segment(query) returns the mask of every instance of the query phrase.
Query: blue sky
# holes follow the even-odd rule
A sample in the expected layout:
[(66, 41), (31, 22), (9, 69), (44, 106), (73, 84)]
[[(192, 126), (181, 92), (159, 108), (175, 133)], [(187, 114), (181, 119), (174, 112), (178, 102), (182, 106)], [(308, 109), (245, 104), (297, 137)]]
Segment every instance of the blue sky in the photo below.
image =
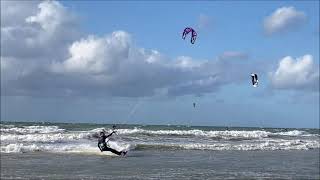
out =
[[(163, 1), (149, 2), (139, 1), (133, 2), (119, 1), (53, 1), (15, 2), (1, 1), (1, 37), (1, 73), (1, 120), (118, 123), (169, 124), (232, 126), (307, 127), (319, 127), (319, 1), (301, 1), (229, 2)], [(188, 38), (181, 40), (181, 33), (185, 27), (192, 27), (197, 31), (198, 36), (195, 44), (191, 44)], [(259, 88), (253, 88), (250, 83), (250, 75), (253, 71), (259, 75)], [(10, 19), (10, 14), (21, 14)], [(24, 41), (27, 46), (16, 46)], [(193, 102), (197, 102), (197, 108), (192, 107)], [(269, 33), (266, 28), (272, 28)], [(17, 38), (14, 33), (20, 33)], [(16, 72), (21, 72), (18, 77)]]
[[(188, 55), (199, 58), (211, 58), (229, 49), (248, 51), (254, 51), (256, 56), (261, 55), (266, 58), (276, 58), (285, 54), (293, 54), (294, 57), (307, 52), (300, 46), (286, 46), (289, 44), (304, 44), (306, 50), (313, 52), (318, 58), (319, 54), (318, 50), (319, 44), (314, 36), (314, 34), (318, 27), (319, 17), (319, 11), (318, 2), (309, 1), (305, 2), (301, 1), (294, 2), (290, 1), (270, 2), (210, 2), (206, 1), (202, 2), (197, 2), (193, 1), (187, 2), (169, 2), (165, 1), (151, 2), (140, 1), (136, 2), (128, 2), (124, 1), (120, 2), (112, 1), (110, 2), (98, 1), (91, 2), (83, 1), (76, 3), (66, 1), (62, 3), (79, 13), (83, 21), (82, 24), (87, 33), (102, 35), (117, 30), (125, 30), (134, 36), (135, 40), (138, 45), (149, 49), (154, 48), (171, 56)], [(284, 35), (266, 38), (263, 31), (262, 22), (265, 17), (269, 15), (278, 8), (284, 6), (292, 6), (306, 13), (308, 17), (307, 23), (303, 27), (299, 27), (299, 31), (295, 31)], [(199, 31), (198, 43), (194, 46), (186, 43), (181, 43), (180, 39), (175, 37), (180, 36), (182, 27), (189, 26), (196, 27), (199, 23), (199, 17), (201, 14), (210, 18), (210, 28)]]

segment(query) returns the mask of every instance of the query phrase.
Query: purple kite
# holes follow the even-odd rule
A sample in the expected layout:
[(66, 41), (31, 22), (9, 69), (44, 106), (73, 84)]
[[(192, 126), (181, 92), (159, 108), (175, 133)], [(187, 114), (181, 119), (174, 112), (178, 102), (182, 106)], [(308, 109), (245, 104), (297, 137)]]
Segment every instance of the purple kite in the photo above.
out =
[(188, 27), (186, 28), (185, 28), (182, 35), (182, 39), (185, 39), (186, 35), (191, 32), (191, 42), (193, 45), (196, 39), (197, 35), (197, 34), (194, 29), (193, 29), (189, 27)]

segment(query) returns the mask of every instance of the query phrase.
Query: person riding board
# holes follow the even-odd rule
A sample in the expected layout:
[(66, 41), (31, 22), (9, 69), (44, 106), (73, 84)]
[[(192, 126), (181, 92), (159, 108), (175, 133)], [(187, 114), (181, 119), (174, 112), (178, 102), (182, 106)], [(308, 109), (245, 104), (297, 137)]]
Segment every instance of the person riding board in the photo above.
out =
[(115, 133), (114, 129), (109, 135), (105, 135), (105, 132), (103, 131), (100, 132), (100, 135), (98, 139), (98, 146), (101, 152), (105, 151), (109, 151), (115, 154), (120, 155), (126, 155), (127, 151), (118, 151), (109, 147), (108, 146), (106, 140), (106, 139), (111, 136)]

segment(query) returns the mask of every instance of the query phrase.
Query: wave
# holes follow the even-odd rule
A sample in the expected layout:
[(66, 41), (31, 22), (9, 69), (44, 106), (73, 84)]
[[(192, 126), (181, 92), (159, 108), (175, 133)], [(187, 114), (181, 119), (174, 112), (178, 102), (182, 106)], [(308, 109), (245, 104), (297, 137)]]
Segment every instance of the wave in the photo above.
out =
[(18, 143), (16, 144), (10, 144), (3, 146), (1, 146), (1, 152), (4, 153), (17, 153), (36, 152), (52, 152), (56, 153), (81, 152), (93, 151), (97, 151), (97, 148), (92, 146), (83, 144), (79, 145), (69, 145), (71, 144), (64, 145), (60, 145), (40, 144), (28, 144)]
[[(216, 151), (229, 150), (250, 151), (277, 150), (301, 150), (320, 149), (319, 141), (301, 140), (280, 140), (278, 141), (269, 141), (257, 143), (258, 142), (249, 142), (237, 144), (223, 143), (212, 143), (208, 144), (204, 143), (146, 143), (128, 144), (116, 142), (110, 142), (110, 146), (116, 149), (121, 150), (125, 149), (144, 150), (212, 150)], [(74, 153), (99, 152), (98, 147), (91, 143), (73, 144), (33, 144), (13, 143), (1, 146), (1, 153), (14, 153), (37, 152), (67, 153)]]
[(296, 130), (285, 132), (279, 132), (275, 133), (266, 131), (259, 130), (251, 131), (239, 131), (235, 130), (215, 131), (206, 131), (197, 129), (189, 130), (148, 130), (136, 128), (132, 129), (120, 129), (118, 130), (118, 134), (138, 134), (151, 135), (149, 136), (156, 135), (165, 135), (186, 136), (200, 136), (220, 139), (218, 138), (230, 140), (239, 138), (240, 139), (258, 139), (271, 137), (282, 136), (319, 136), (316, 134), (310, 134), (304, 131), (300, 131)]
[(91, 139), (92, 135), (91, 133), (69, 133), (65, 134), (61, 133), (56, 133), (58, 134), (33, 134), (19, 135), (15, 134), (11, 135), (1, 135), (1, 141), (4, 142), (8, 141), (11, 142), (43, 142), (41, 143), (48, 142), (55, 143), (64, 142), (68, 142), (76, 140), (85, 139)]
[(292, 131), (283, 132), (273, 133), (276, 135), (291, 136), (311, 136), (314, 134), (310, 134), (304, 131), (294, 130)]
[[(242, 150), (246, 151), (255, 150), (307, 150), (320, 148), (319, 141), (320, 143), (319, 134), (310, 134), (309, 132), (300, 130), (284, 131), (275, 131), (271, 132), (266, 130), (206, 130), (195, 129), (187, 130), (153, 130), (138, 128), (131, 129), (117, 129), (117, 135), (112, 137), (110, 143), (114, 148), (122, 149), (127, 144), (131, 144), (133, 149), (138, 150), (143, 150), (150, 149), (157, 150), (161, 149), (168, 150), (177, 150), (182, 149), (189, 150)], [(97, 151), (97, 139), (100, 131), (104, 129), (103, 127), (84, 131), (68, 131), (57, 126), (22, 126), (18, 127), (10, 125), (1, 125), (1, 134), (0, 138), (1, 142), (1, 152), (7, 153), (28, 152), (55, 152), (59, 153), (64, 152), (86, 152)], [(111, 129), (106, 129), (107, 132), (111, 132)], [(117, 140), (116, 144), (113, 140)]]
[(151, 149), (164, 150), (169, 150), (167, 149), (174, 150), (180, 149), (193, 150), (215, 150), (219, 151), (224, 150), (241, 150), (245, 151), (262, 150), (304, 150), (315, 149), (320, 148), (319, 142), (315, 141), (292, 140), (288, 140), (290, 141), (269, 141), (258, 143), (244, 143), (238, 144), (220, 143), (212, 144), (196, 143), (180, 144), (172, 143), (166, 144), (162, 143), (156, 144), (140, 144), (136, 145), (136, 149), (139, 150)]
[[(69, 144), (71, 143), (63, 144), (44, 144), (34, 143), (30, 144), (20, 143), (12, 143), (5, 145), (1, 145), (1, 153), (16, 153), (37, 152), (42, 152), (63, 153), (91, 153), (100, 152), (100, 151), (95, 143), (90, 143), (86, 142), (88, 143), (75, 143)], [(119, 151), (125, 150), (129, 150), (133, 148), (129, 144), (118, 142), (113, 141), (108, 143), (110, 147)]]
[(57, 126), (30, 126), (16, 127), (8, 125), (2, 125), (1, 129), (0, 130), (1, 133), (12, 134), (37, 134), (37, 133), (41, 134), (56, 133), (60, 133), (65, 132), (65, 129), (61, 129)]
[[(249, 140), (271, 138), (281, 138), (286, 136), (295, 137), (320, 137), (316, 134), (310, 134), (304, 131), (300, 131), (296, 130), (285, 132), (271, 132), (259, 130), (253, 131), (238, 131), (234, 130), (218, 131), (206, 131), (197, 129), (189, 130), (148, 130), (135, 128), (133, 129), (118, 129), (117, 132), (118, 135), (124, 135), (128, 137), (141, 136), (147, 136), (151, 139), (157, 136), (167, 136), (172, 138), (177, 137), (202, 137), (219, 140), (219, 139), (228, 140)], [(72, 131), (68, 132), (64, 129), (61, 129), (57, 126), (29, 126), (18, 128), (19, 127), (5, 128), (1, 128), (1, 141), (28, 142), (61, 142), (84, 139), (91, 139), (99, 137), (99, 132), (104, 128), (98, 128), (87, 131)], [(111, 132), (111, 129), (106, 129), (107, 132)]]
[(268, 137), (269, 133), (265, 131), (205, 131), (196, 129), (192, 130), (147, 130), (135, 128), (133, 129), (122, 129), (118, 130), (119, 135), (120, 134), (138, 134), (151, 135), (149, 136), (156, 135), (164, 135), (185, 136), (200, 136), (216, 138), (230, 139), (236, 137), (241, 138), (261, 138)]
[(4, 124), (0, 124), (1, 129), (4, 128), (14, 128), (16, 126), (14, 125), (10, 125)]

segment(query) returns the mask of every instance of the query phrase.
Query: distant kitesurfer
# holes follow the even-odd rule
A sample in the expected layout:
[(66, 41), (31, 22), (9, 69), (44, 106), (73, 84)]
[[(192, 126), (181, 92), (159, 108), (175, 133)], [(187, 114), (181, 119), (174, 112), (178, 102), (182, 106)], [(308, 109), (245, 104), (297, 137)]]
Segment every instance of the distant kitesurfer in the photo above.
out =
[(98, 139), (98, 146), (101, 152), (105, 151), (109, 151), (115, 154), (120, 155), (126, 155), (127, 151), (118, 151), (109, 147), (108, 146), (106, 142), (106, 139), (111, 136), (116, 132), (114, 131), (113, 130), (111, 134), (110, 132), (110, 134), (106, 136), (104, 131), (102, 131), (101, 130), (100, 135)]
[(257, 74), (253, 73), (251, 75), (252, 83), (253, 87), (257, 87), (258, 85), (258, 81), (259, 83), (258, 78)]

